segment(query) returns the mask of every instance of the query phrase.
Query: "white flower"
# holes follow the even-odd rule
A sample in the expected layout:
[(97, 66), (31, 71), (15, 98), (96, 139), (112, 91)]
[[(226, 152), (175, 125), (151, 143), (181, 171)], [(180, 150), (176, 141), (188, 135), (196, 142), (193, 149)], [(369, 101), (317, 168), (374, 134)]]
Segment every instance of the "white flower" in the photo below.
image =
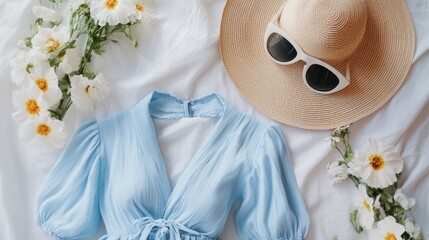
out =
[(373, 228), (374, 218), (374, 211), (373, 207), (374, 201), (372, 198), (367, 195), (366, 188), (364, 185), (359, 185), (358, 188), (358, 193), (355, 195), (354, 200), (354, 204), (358, 209), (357, 221), (360, 226), (367, 230), (371, 230)]
[(420, 226), (416, 224), (410, 219), (406, 219), (405, 224), (405, 229), (408, 234), (416, 240), (423, 240), (423, 237)]
[(58, 120), (50, 118), (46, 113), (37, 118), (28, 122), (22, 129), (23, 138), (29, 142), (35, 148), (42, 152), (49, 152), (60, 148), (64, 146), (65, 142), (66, 136), (64, 129), (64, 123)]
[(154, 11), (153, 2), (150, 0), (133, 0), (134, 7), (134, 11), (132, 15), (131, 16), (131, 20), (133, 21), (135, 20), (139, 20), (145, 23), (147, 23), (150, 19), (154, 18)]
[(35, 5), (32, 10), (34, 16), (39, 19), (42, 19), (43, 21), (55, 23), (60, 23), (61, 19), (61, 15), (54, 10), (43, 6)]
[(78, 48), (74, 48), (66, 51), (66, 53), (60, 60), (60, 62), (58, 66), (58, 70), (59, 70), (64, 74), (69, 74), (74, 71), (78, 70), (80, 62), (81, 62), (81, 56), (80, 52)]
[(16, 122), (23, 122), (29, 119), (33, 119), (46, 112), (48, 108), (48, 106), (42, 98), (42, 93), (38, 88), (33, 87), (28, 89), (22, 90), (17, 90), (13, 92), (13, 104), (16, 109), (16, 112), (12, 113), (12, 116)]
[(89, 80), (88, 78), (81, 75), (75, 75), (70, 78), (71, 84), (71, 99), (78, 109), (85, 111), (93, 110), (93, 100), (102, 101), (107, 95), (111, 91), (107, 83), (102, 74), (98, 74), (93, 80)]
[(53, 52), (61, 47), (67, 42), (69, 37), (68, 28), (64, 26), (60, 27), (56, 26), (52, 28), (47, 28), (39, 27), (38, 32), (32, 39), (31, 41), (33, 48), (38, 50), (47, 57)]
[(416, 203), (416, 200), (413, 198), (409, 198), (404, 194), (403, 194), (401, 189), (397, 189), (394, 195), (394, 200), (400, 204), (405, 210), (409, 210), (413, 208)]
[(76, 107), (77, 108), (84, 111), (89, 111), (93, 109), (93, 104), (91, 96), (89, 94), (89, 89), (91, 84), (91, 80), (88, 79), (88, 78), (81, 75), (75, 75), (71, 77), (70, 76), (71, 87), (70, 92), (72, 101)]
[(96, 20), (99, 25), (104, 26), (106, 23), (112, 26), (120, 23), (125, 24), (129, 22), (129, 16), (134, 13), (135, 4), (134, 6), (131, 0), (90, 0), (91, 17)]
[(397, 223), (394, 217), (390, 216), (388, 216), (382, 220), (377, 223), (377, 228), (369, 232), (369, 234), (370, 240), (402, 240), (401, 234), (402, 235), (405, 231), (405, 229), (403, 225)]
[(366, 148), (363, 152), (356, 152), (354, 161), (349, 165), (350, 169), (350, 173), (363, 179), (370, 187), (377, 188), (384, 188), (396, 182), (397, 180), (396, 174), (401, 173), (403, 166), (403, 161), (398, 152), (395, 152), (393, 146), (389, 146), (385, 147), (380, 141), (373, 139), (369, 139)]
[(40, 67), (45, 67), (49, 66), (48, 62), (47, 62), (45, 57), (39, 51), (32, 49), (28, 51), (21, 51), (16, 58), (10, 61), (10, 66), (12, 67), (11, 76), (12, 81), (18, 86), (28, 85), (29, 75), (35, 68)]
[(348, 178), (348, 166), (347, 168), (346, 164), (340, 164), (340, 162), (338, 161), (332, 161), (334, 162), (329, 162), (326, 167), (328, 177), (332, 179), (332, 182), (330, 183), (334, 184), (342, 181)]
[(89, 95), (94, 99), (98, 101), (101, 101), (105, 99), (110, 92), (110, 88), (107, 81), (105, 79), (103, 74), (99, 73), (92, 81), (92, 85), (90, 85), (89, 91)]
[(62, 93), (58, 85), (58, 78), (53, 68), (49, 67), (37, 67), (30, 74), (31, 84), (35, 87), (39, 89), (43, 93), (42, 97), (49, 106), (51, 106), (59, 102), (60, 98), (61, 100)]

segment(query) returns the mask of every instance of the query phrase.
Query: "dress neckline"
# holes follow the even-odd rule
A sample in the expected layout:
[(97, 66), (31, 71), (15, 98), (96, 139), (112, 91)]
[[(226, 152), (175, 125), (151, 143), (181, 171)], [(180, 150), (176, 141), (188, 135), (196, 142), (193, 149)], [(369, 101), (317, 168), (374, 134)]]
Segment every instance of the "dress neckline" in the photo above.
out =
[[(195, 99), (188, 100), (179, 98), (168, 93), (153, 91), (142, 100), (132, 111), (139, 131), (139, 137), (141, 140), (142, 148), (152, 148), (152, 157), (156, 164), (159, 172), (159, 179), (163, 186), (168, 186), (164, 193), (166, 199), (164, 213), (165, 214), (174, 194), (186, 185), (186, 181), (192, 174), (196, 174), (194, 168), (207, 158), (216, 148), (215, 145), (220, 142), (217, 136), (225, 126), (230, 107), (218, 94), (214, 93)], [(152, 117), (156, 118), (177, 119), (188, 117), (190, 118), (197, 117), (219, 117), (214, 127), (189, 161), (187, 165), (178, 179), (174, 189), (169, 181), (165, 162), (159, 145), (155, 126)]]

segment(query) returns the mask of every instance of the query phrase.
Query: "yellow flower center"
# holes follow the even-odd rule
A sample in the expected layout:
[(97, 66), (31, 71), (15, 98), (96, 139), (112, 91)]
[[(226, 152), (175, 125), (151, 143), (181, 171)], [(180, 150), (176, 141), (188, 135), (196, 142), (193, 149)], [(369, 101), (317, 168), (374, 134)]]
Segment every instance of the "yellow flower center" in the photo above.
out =
[(118, 0), (106, 0), (105, 3), (105, 7), (110, 10), (116, 9), (114, 8), (117, 6), (118, 2)]
[(89, 90), (90, 86), (89, 85), (84, 89), (85, 93), (89, 93)]
[(47, 52), (51, 53), (52, 52), (59, 48), (60, 46), (60, 42), (57, 40), (51, 37), (49, 37), (46, 42), (47, 47), (46, 48)]
[(36, 83), (36, 84), (39, 88), (41, 91), (46, 92), (48, 89), (48, 83), (46, 79), (44, 78), (41, 78), (37, 79), (35, 83)]
[(34, 99), (28, 99), (26, 103), (26, 110), (29, 115), (35, 115), (39, 114), (40, 110), (40, 108), (36, 100)]
[(365, 209), (369, 212), (371, 212), (371, 208), (367, 201), (365, 199), (363, 205)]
[(51, 130), (51, 129), (46, 123), (42, 123), (37, 126), (37, 134), (44, 136), (48, 136), (50, 134)]
[(396, 240), (396, 239), (395, 235), (389, 232), (388, 232), (385, 237), (384, 240)]
[(385, 161), (383, 157), (381, 155), (375, 154), (371, 154), (368, 159), (369, 160), (369, 164), (373, 169), (377, 171), (382, 169), (384, 166)]
[(136, 9), (141, 12), (143, 12), (145, 9), (142, 5), (138, 4), (136, 4)]

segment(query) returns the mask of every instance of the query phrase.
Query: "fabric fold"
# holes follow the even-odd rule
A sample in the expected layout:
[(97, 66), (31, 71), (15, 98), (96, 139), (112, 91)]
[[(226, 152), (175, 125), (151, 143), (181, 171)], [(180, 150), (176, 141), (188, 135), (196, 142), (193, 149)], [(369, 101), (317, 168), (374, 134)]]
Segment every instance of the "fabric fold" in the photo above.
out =
[[(264, 239), (293, 239), (305, 236), (308, 226), (308, 216), (301, 198), (285, 143), (280, 130), (264, 122), (260, 122), (236, 109), (215, 93), (194, 100), (184, 100), (165, 93), (154, 92), (147, 96), (135, 107), (98, 121), (91, 121), (82, 125), (70, 140), (61, 157), (48, 175), (37, 201), (37, 221), (42, 228), (57, 239), (78, 239), (94, 235), (102, 215), (108, 233), (101, 240), (214, 240), (220, 237), (232, 205), (242, 203), (236, 215), (236, 225), (241, 239), (257, 240)], [(174, 187), (171, 187), (153, 121), (153, 117), (170, 118), (187, 117), (218, 117), (218, 121), (191, 158)], [(177, 156), (178, 162), (182, 156)]]

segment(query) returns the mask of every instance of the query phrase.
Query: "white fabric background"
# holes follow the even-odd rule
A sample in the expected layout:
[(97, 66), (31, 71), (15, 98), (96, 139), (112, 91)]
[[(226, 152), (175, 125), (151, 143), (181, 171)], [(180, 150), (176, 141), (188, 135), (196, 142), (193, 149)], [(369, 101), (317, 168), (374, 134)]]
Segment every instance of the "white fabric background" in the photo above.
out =
[[(157, 0), (156, 6), (158, 19), (147, 26), (138, 27), (134, 32), (139, 41), (139, 48), (134, 48), (126, 41), (109, 45), (104, 56), (94, 58), (95, 64), (92, 69), (104, 73), (113, 88), (110, 98), (98, 106), (94, 113), (83, 113), (72, 108), (65, 120), (69, 136), (80, 123), (92, 118), (101, 118), (132, 106), (153, 89), (167, 91), (184, 98), (194, 98), (216, 91), (240, 109), (258, 118), (268, 119), (242, 98), (225, 72), (219, 53), (218, 43), (220, 19), (225, 0)], [(17, 125), (9, 116), (13, 110), (11, 94), (15, 88), (10, 79), (9, 61), (16, 53), (15, 42), (27, 33), (32, 20), (31, 9), (36, 0), (0, 0), (0, 211), (0, 240), (50, 239), (36, 225), (34, 200), (41, 183), (61, 152), (41, 155), (19, 140)], [(429, 239), (429, 136), (429, 0), (407, 0), (414, 20), (417, 42), (414, 63), (404, 84), (396, 95), (380, 110), (351, 126), (353, 147), (359, 149), (368, 137), (380, 138), (385, 144), (394, 144), (405, 160), (405, 167), (402, 181), (404, 192), (415, 197), (417, 202), (413, 215), (424, 231), (425, 236)], [(283, 130), (288, 141), (298, 182), (311, 217), (311, 224), (307, 239), (330, 239), (337, 234), (342, 239), (368, 239), (365, 235), (356, 234), (349, 223), (348, 215), (352, 207), (352, 195), (355, 191), (350, 181), (332, 187), (324, 169), (328, 162), (339, 157), (323, 139), (329, 135), (330, 131), (310, 131), (283, 125)], [(184, 122), (158, 125), (163, 127), (157, 131), (162, 150), (169, 160), (170, 169), (184, 168), (186, 156), (192, 155), (193, 143), (198, 142), (198, 136), (205, 136), (209, 123)], [(223, 235), (224, 239), (238, 239), (230, 218)], [(180, 145), (174, 146), (176, 139), (181, 139)]]

